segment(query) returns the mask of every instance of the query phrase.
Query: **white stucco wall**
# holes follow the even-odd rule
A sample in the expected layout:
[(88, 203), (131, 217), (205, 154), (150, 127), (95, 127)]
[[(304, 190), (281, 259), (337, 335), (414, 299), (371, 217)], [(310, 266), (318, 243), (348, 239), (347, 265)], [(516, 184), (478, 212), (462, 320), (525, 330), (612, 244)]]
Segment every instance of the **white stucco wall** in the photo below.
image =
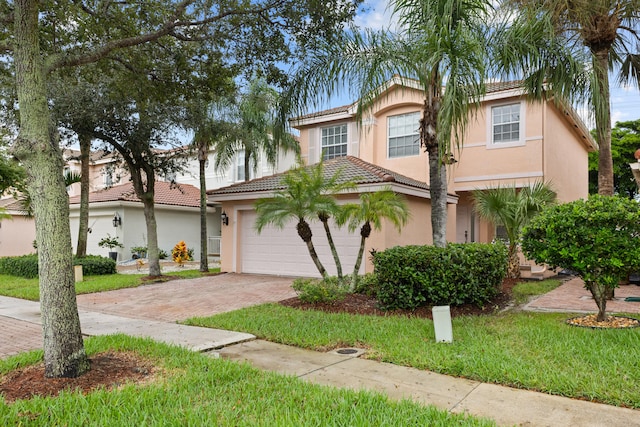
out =
[[(87, 254), (107, 256), (110, 249), (98, 247), (98, 242), (108, 234), (113, 237), (118, 237), (124, 247), (115, 249), (118, 253), (118, 261), (126, 261), (132, 258), (131, 247), (147, 245), (147, 231), (142, 204), (124, 202), (108, 202), (104, 203), (95, 203), (90, 206), (89, 226), (93, 231), (88, 235), (87, 248)], [(184, 240), (189, 248), (194, 248), (194, 258), (198, 261), (200, 253), (200, 225), (199, 208), (190, 208), (161, 205), (156, 205), (155, 210), (159, 248), (165, 250), (170, 256), (171, 250), (180, 240)], [(209, 236), (220, 236), (220, 225), (219, 220), (220, 208), (208, 208), (207, 228)], [(79, 206), (72, 204), (70, 212), (70, 222), (74, 252), (77, 242)], [(122, 220), (122, 225), (118, 227), (113, 227), (112, 220), (117, 211)]]

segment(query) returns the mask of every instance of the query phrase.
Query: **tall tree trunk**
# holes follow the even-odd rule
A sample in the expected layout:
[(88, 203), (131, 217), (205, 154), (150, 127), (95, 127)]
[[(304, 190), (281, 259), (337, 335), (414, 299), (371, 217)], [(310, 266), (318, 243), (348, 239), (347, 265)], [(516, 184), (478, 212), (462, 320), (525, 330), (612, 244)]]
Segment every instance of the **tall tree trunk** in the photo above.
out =
[(252, 156), (252, 152), (246, 148), (245, 147), (244, 164), (244, 181), (246, 182), (250, 180), (250, 174), (251, 170), (250, 165), (250, 156)]
[(145, 219), (147, 231), (147, 253), (149, 265), (149, 276), (160, 276), (161, 272), (159, 260), (159, 254), (157, 232), (157, 224), (155, 216), (155, 206), (153, 188), (147, 188), (147, 191), (141, 199), (143, 202)]
[(446, 245), (447, 205), (446, 207), (447, 194), (446, 167), (442, 159), (441, 147), (446, 144), (439, 140), (437, 131), (438, 127), (438, 117), (441, 104), (441, 91), (437, 68), (432, 71), (430, 87), (423, 108), (423, 116), (420, 122), (420, 129), (421, 145), (426, 148), (428, 154), (429, 174), (430, 181), (429, 186), (430, 191), (432, 235), (433, 245), (437, 247), (445, 247)]
[(20, 108), (20, 135), (15, 144), (15, 154), (24, 164), (29, 175), (28, 190), (33, 202), (36, 226), (36, 239), (38, 246), (39, 277), (45, 372), (45, 377), (76, 377), (91, 369), (84, 348), (77, 307), (72, 266), (72, 252), (68, 198), (63, 177), (63, 158), (55, 136), (47, 103), (45, 77), (42, 68), (38, 26), (39, 2), (35, 0), (16, 0), (15, 5), (15, 69), (18, 100)]
[(338, 278), (341, 279), (343, 275), (342, 268), (338, 253), (334, 243), (330, 229), (328, 223), (328, 219), (329, 219), (328, 215), (322, 213), (317, 215), (318, 216), (323, 225), (334, 261), (336, 266), (337, 274)]
[(200, 243), (201, 247), (199, 272), (208, 272), (208, 250), (207, 221), (207, 204), (205, 167), (208, 155), (208, 148), (207, 143), (201, 143), (198, 149), (199, 172), (200, 192)]
[(614, 195), (613, 162), (611, 148), (610, 94), (608, 71), (609, 47), (596, 49), (592, 49), (595, 78), (597, 82), (596, 89), (598, 93), (595, 97), (599, 99), (595, 114), (596, 126), (596, 133), (599, 146), (598, 175), (598, 194), (608, 196)]
[(76, 253), (77, 258), (86, 256), (87, 239), (89, 218), (89, 166), (91, 146), (91, 136), (85, 133), (79, 133), (80, 153), (81, 172), (80, 191), (80, 200), (79, 223), (78, 235)]

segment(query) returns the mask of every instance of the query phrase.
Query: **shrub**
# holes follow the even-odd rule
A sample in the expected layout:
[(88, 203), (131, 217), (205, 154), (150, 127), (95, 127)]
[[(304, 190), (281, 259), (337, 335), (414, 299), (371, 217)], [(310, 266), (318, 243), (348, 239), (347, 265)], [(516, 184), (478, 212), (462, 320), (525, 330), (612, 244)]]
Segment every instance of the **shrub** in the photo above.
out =
[(449, 244), (444, 249), (431, 246), (415, 246), (395, 247), (372, 255), (377, 277), (377, 298), (384, 309), (412, 309), (424, 305), (457, 305), (470, 303), (482, 306), (496, 295), (506, 274), (507, 256), (506, 247), (502, 244)]
[(344, 299), (347, 292), (346, 288), (343, 283), (341, 283), (337, 277), (328, 277), (324, 279), (298, 278), (292, 284), (293, 289), (297, 292), (300, 300), (307, 303), (329, 303)]
[(0, 274), (29, 278), (33, 278), (38, 277), (38, 254), (31, 254), (29, 255), (11, 257), (6, 257), (0, 258)]
[(117, 273), (116, 267), (116, 263), (113, 259), (95, 255), (89, 255), (79, 258), (74, 258), (74, 265), (82, 265), (83, 269), (83, 274), (88, 276), (95, 275), (108, 275)]
[(163, 260), (168, 258), (168, 254), (167, 251), (163, 250), (164, 249), (159, 249), (159, 255), (158, 255), (160, 260)]
[(357, 282), (355, 286), (355, 293), (371, 296), (376, 296), (378, 285), (378, 276), (374, 273), (368, 273), (362, 276), (358, 276)]
[(189, 261), (191, 258), (185, 242), (181, 241), (176, 244), (172, 250), (172, 260), (182, 266), (185, 261)]
[(580, 200), (546, 209), (540, 214), (524, 229), (522, 247), (525, 254), (537, 262), (571, 269), (585, 280), (585, 287), (590, 290), (599, 308), (598, 320), (605, 320), (606, 299), (618, 284), (631, 270), (640, 268), (640, 205), (632, 200), (615, 196), (604, 196), (594, 195), (585, 200)]
[[(0, 274), (4, 274), (9, 275), (27, 278), (33, 278), (38, 277), (38, 256), (35, 254), (21, 256), (0, 258)], [(116, 264), (114, 260), (101, 256), (90, 255), (80, 258), (74, 258), (73, 265), (83, 265), (83, 274), (88, 276), (93, 275), (107, 275), (116, 273)]]

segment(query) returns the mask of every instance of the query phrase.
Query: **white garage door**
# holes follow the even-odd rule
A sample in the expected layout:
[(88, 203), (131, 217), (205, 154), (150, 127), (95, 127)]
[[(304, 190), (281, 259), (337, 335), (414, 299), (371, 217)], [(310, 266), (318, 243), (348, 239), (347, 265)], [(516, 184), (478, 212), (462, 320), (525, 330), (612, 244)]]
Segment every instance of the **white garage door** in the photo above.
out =
[[(240, 243), (241, 271), (245, 273), (270, 274), (313, 277), (321, 276), (311, 258), (306, 245), (298, 235), (295, 226), (297, 222), (292, 222), (282, 229), (275, 228), (270, 226), (264, 228), (259, 235), (255, 230), (255, 223), (256, 215), (255, 211), (240, 211), (241, 220)], [(338, 251), (344, 274), (351, 274), (353, 269), (359, 248), (360, 240), (359, 230), (350, 234), (346, 228), (340, 229), (331, 225), (332, 236)], [(324, 228), (319, 221), (313, 221), (311, 225), (313, 236), (312, 241), (322, 263), (331, 276), (337, 274), (334, 260), (329, 248)], [(360, 272), (364, 270), (364, 258)]]

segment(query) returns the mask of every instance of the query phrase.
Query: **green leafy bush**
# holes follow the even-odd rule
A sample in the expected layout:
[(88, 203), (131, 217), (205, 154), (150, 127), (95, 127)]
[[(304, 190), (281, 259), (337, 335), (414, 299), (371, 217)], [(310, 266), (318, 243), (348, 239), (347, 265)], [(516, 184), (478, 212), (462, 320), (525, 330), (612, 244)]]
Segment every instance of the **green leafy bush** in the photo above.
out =
[(395, 247), (372, 255), (377, 277), (377, 298), (384, 309), (411, 309), (424, 305), (457, 305), (470, 303), (482, 306), (496, 295), (506, 274), (507, 258), (506, 248), (502, 243), (490, 244), (469, 243), (471, 244), (449, 244), (444, 249), (431, 246), (415, 246)]
[(0, 258), (0, 274), (9, 275), (27, 278), (33, 278), (38, 277), (38, 254), (31, 254), (29, 255), (11, 257), (6, 257)]
[(632, 200), (615, 196), (604, 196), (594, 195), (585, 200), (580, 200), (544, 209), (523, 231), (522, 247), (525, 254), (538, 263), (545, 263), (555, 267), (563, 267), (575, 271), (585, 282), (585, 287), (590, 290), (599, 308), (599, 320), (605, 320), (606, 299), (621, 280), (631, 271), (640, 268), (640, 205)]
[(347, 292), (347, 287), (336, 277), (329, 277), (324, 279), (299, 278), (295, 280), (292, 285), (293, 289), (297, 292), (300, 300), (307, 303), (329, 303), (344, 299)]
[(82, 265), (83, 269), (83, 274), (88, 276), (95, 275), (105, 275), (116, 274), (116, 263), (113, 259), (105, 257), (93, 255), (89, 255), (79, 258), (74, 258), (74, 265)]
[(378, 276), (374, 273), (368, 273), (364, 275), (359, 276), (355, 287), (355, 293), (371, 296), (376, 296), (378, 285)]
[[(35, 254), (13, 257), (6, 257), (0, 258), (0, 274), (10, 275), (27, 278), (33, 278), (38, 277), (38, 256)], [(73, 265), (83, 265), (83, 274), (88, 276), (93, 275), (107, 275), (116, 273), (116, 263), (112, 259), (94, 255), (90, 255), (85, 257), (79, 258), (74, 258)]]

